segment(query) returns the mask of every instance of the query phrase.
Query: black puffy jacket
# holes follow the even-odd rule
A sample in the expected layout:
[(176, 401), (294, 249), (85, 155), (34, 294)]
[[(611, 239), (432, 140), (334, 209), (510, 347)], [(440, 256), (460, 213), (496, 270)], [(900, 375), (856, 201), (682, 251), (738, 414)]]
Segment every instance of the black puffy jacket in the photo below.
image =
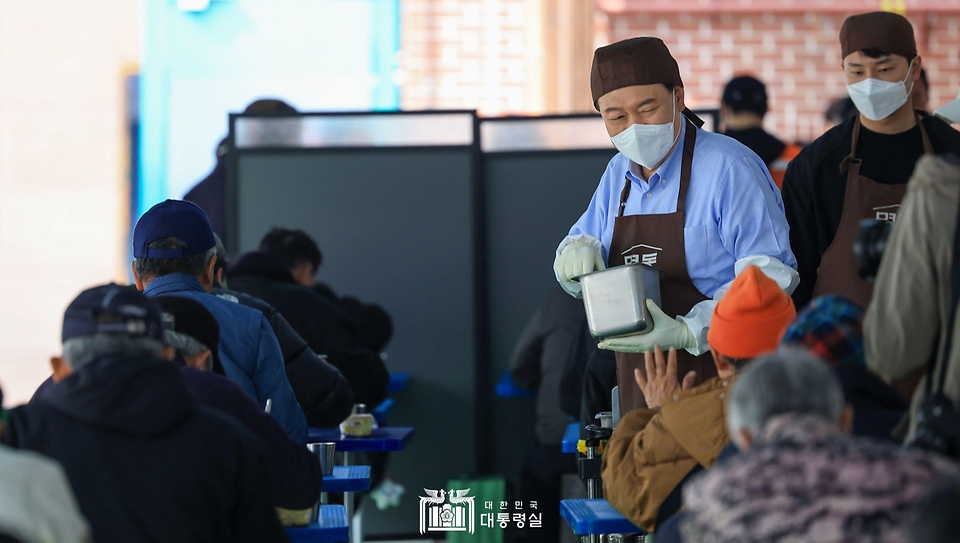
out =
[(222, 288), (214, 288), (212, 294), (235, 301), (241, 304), (261, 311), (267, 319), (279, 342), (285, 363), (285, 372), (298, 402), (305, 413), (308, 426), (318, 428), (334, 428), (349, 415), (355, 400), (350, 384), (337, 368), (326, 362), (313, 351), (308, 344), (293, 328), (283, 315), (267, 302), (248, 294)]
[(357, 401), (374, 407), (386, 399), (389, 374), (383, 361), (378, 353), (365, 347), (344, 322), (349, 320), (338, 307), (316, 292), (295, 282), (288, 269), (275, 257), (261, 253), (247, 253), (238, 259), (228, 270), (228, 284), (230, 288), (261, 299), (276, 308), (315, 352), (326, 355), (329, 362), (338, 368), (350, 385)]

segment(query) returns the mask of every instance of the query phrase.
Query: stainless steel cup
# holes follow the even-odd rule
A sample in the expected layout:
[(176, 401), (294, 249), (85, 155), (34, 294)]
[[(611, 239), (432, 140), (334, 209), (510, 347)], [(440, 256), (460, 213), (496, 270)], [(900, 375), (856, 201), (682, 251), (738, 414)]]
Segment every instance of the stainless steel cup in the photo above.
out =
[(311, 443), (307, 445), (308, 449), (319, 458), (323, 476), (327, 476), (332, 475), (335, 461), (336, 444), (331, 442), (329, 443)]
[[(335, 462), (336, 443), (329, 442), (327, 443), (311, 443), (307, 444), (307, 449), (318, 457), (321, 467), (322, 474), (325, 476), (332, 475)], [(319, 511), (321, 503), (319, 499), (311, 511), (310, 520), (311, 523), (317, 522), (319, 518)]]

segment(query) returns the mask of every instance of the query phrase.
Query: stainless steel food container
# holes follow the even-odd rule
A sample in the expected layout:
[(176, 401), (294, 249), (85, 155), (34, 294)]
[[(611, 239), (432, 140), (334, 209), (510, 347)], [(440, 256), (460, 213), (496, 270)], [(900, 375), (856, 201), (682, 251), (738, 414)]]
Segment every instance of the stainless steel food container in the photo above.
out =
[(619, 266), (588, 274), (579, 277), (589, 330), (595, 338), (608, 338), (648, 332), (653, 329), (653, 323), (645, 304), (645, 299), (651, 299), (660, 307), (660, 270), (644, 264), (631, 264)]

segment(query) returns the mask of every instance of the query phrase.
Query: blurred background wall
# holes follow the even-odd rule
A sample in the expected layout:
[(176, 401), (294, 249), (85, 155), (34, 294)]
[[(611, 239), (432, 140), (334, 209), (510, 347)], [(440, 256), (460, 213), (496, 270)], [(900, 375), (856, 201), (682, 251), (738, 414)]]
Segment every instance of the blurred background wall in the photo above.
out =
[(128, 0), (30, 2), (0, 0), (0, 380), (10, 405), (26, 400), (49, 373), (49, 357), (59, 352), (61, 316), (68, 302), (84, 287), (113, 280), (126, 282), (128, 213), (126, 200), (129, 188), (124, 76), (136, 71), (139, 60), (141, 25), (139, 2)]

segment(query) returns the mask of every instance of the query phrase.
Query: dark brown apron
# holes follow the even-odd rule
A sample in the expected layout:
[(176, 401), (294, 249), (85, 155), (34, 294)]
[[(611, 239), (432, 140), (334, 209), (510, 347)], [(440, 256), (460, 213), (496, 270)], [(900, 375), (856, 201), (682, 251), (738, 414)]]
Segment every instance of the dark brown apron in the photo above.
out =
[[(855, 157), (861, 125), (859, 115), (854, 123), (851, 153), (841, 162), (840, 171), (847, 173), (844, 201), (838, 230), (832, 242), (822, 256), (813, 293), (814, 297), (829, 294), (840, 294), (848, 297), (865, 307), (870, 303), (874, 285), (858, 276), (859, 263), (853, 248), (860, 229), (859, 220), (872, 218), (893, 223), (906, 190), (906, 180), (901, 184), (881, 184), (859, 174), (862, 160)], [(925, 154), (933, 154), (933, 149), (921, 119), (917, 117)]]
[[(698, 303), (707, 299), (693, 284), (688, 274), (685, 257), (684, 218), (685, 200), (689, 184), (697, 129), (688, 125), (683, 143), (680, 181), (677, 209), (675, 213), (624, 216), (624, 209), (631, 190), (630, 178), (626, 177), (611, 241), (608, 262), (611, 267), (636, 262), (650, 264), (665, 272), (661, 276), (661, 289), (662, 309), (669, 316), (685, 315)], [(634, 377), (634, 369), (639, 368), (645, 374), (644, 353), (624, 353), (616, 352), (620, 407), (622, 415), (636, 408), (646, 407), (646, 403)], [(709, 353), (696, 357), (684, 350), (678, 350), (678, 379), (682, 380), (684, 375), (691, 370), (697, 372), (697, 384), (716, 375), (716, 368)]]

